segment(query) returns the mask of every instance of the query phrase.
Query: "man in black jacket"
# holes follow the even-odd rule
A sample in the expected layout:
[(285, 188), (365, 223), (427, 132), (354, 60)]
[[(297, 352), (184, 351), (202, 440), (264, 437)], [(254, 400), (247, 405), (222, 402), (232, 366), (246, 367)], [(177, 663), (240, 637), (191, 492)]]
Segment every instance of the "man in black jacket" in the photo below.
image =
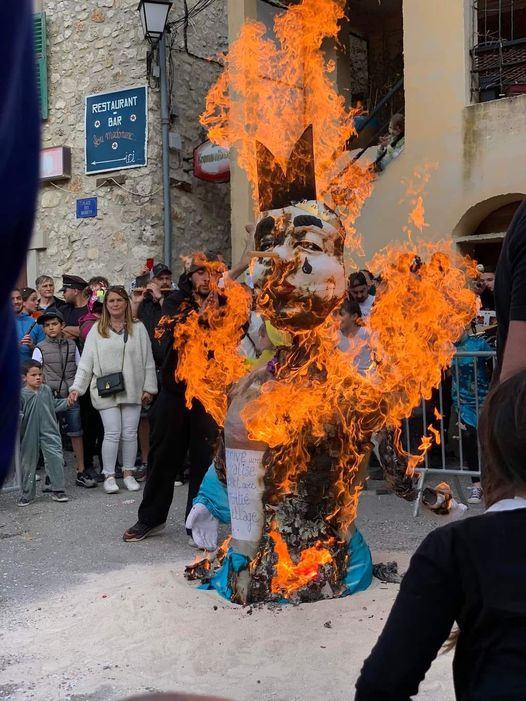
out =
[(136, 524), (124, 532), (125, 543), (139, 541), (163, 529), (165, 524), (173, 497), (174, 482), (181, 472), (187, 453), (189, 453), (190, 467), (188, 496), (185, 520), (199, 489), (203, 477), (212, 461), (214, 448), (218, 435), (218, 426), (199, 401), (194, 399), (190, 409), (186, 408), (185, 397), (186, 384), (176, 379), (178, 356), (173, 347), (173, 329), (176, 324), (183, 323), (191, 312), (200, 311), (208, 304), (213, 303), (215, 293), (211, 292), (210, 281), (211, 273), (204, 258), (194, 258), (188, 269), (179, 279), (178, 289), (166, 298), (163, 305), (163, 315), (156, 329), (153, 347), (156, 364), (160, 368), (161, 388), (153, 411), (153, 426), (148, 464), (147, 478)]

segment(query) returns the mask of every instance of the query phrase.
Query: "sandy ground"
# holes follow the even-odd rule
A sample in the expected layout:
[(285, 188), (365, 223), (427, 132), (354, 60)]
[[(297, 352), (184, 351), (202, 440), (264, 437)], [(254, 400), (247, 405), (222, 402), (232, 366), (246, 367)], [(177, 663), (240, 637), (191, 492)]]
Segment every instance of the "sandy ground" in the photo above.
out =
[[(87, 576), (85, 581), (62, 594), (13, 609), (1, 636), (0, 699), (7, 701), (37, 700), (113, 701), (138, 692), (166, 690), (218, 694), (237, 701), (256, 699), (263, 701), (338, 701), (352, 698), (354, 682), (365, 656), (375, 642), (398, 589), (397, 585), (385, 585), (375, 580), (368, 591), (343, 599), (293, 607), (249, 609), (231, 605), (212, 592), (197, 590), (182, 578), (183, 558), (168, 565), (130, 566), (112, 573)], [(451, 681), (451, 657), (439, 656), (421, 687), (418, 699), (445, 701), (454, 699)], [(393, 553), (375, 553), (375, 561), (387, 561)], [(396, 556), (401, 567), (407, 566), (407, 557), (398, 552)]]
[[(352, 701), (354, 684), (363, 661), (377, 639), (398, 590), (398, 585), (385, 585), (375, 580), (368, 591), (343, 599), (292, 607), (248, 609), (232, 605), (213, 592), (200, 591), (183, 578), (184, 565), (194, 558), (182, 524), (187, 488), (177, 489), (164, 535), (134, 544), (123, 544), (121, 532), (135, 521), (140, 496), (121, 491), (117, 496), (73, 487), (73, 470), (68, 472), (70, 502), (62, 506), (41, 495), (32, 507), (16, 508), (16, 493), (0, 494), (0, 700), (6, 701), (118, 701), (131, 694), (170, 690), (213, 694), (237, 701)], [(427, 532), (437, 526), (423, 514), (413, 519), (412, 506), (390, 495), (377, 496), (374, 482), (361, 497), (358, 523), (371, 547), (375, 563), (395, 559), (404, 572), (410, 556)], [(451, 654), (437, 658), (416, 698), (428, 701), (453, 701)]]

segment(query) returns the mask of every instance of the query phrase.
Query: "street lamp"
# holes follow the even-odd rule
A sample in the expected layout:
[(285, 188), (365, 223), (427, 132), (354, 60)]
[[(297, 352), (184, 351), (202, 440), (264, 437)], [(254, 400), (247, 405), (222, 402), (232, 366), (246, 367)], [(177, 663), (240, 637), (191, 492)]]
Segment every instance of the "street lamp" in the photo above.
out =
[(145, 38), (153, 39), (160, 39), (165, 31), (168, 15), (174, 0), (140, 0), (138, 8), (141, 18)]
[(172, 265), (172, 229), (170, 183), (169, 150), (169, 135), (170, 121), (168, 87), (166, 64), (166, 35), (168, 15), (174, 0), (140, 0), (138, 8), (140, 15), (145, 38), (152, 42), (159, 42), (159, 72), (161, 99), (162, 168), (163, 178), (164, 239), (163, 252), (164, 263), (171, 269)]

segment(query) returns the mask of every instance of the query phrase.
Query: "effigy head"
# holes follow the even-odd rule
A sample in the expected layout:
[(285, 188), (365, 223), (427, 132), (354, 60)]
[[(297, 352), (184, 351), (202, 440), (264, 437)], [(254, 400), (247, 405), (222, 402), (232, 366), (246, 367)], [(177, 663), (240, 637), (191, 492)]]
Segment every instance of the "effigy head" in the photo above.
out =
[(259, 252), (252, 274), (257, 296), (258, 310), (277, 327), (291, 331), (307, 330), (314, 328), (323, 322), (340, 302), (345, 292), (345, 278), (343, 262), (344, 232), (337, 216), (321, 202), (310, 200), (263, 213), (256, 227), (255, 238), (256, 247)]

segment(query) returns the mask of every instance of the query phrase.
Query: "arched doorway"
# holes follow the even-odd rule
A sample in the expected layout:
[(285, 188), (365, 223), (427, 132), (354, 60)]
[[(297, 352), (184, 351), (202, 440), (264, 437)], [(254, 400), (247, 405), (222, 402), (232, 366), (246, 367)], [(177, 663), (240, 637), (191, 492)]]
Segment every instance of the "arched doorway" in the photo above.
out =
[(494, 270), (497, 263), (504, 237), (515, 212), (520, 204), (526, 197), (525, 193), (510, 193), (503, 195), (499, 195), (483, 201), (470, 208), (463, 216), (453, 231), (453, 239), (461, 253), (469, 256), (485, 266), (489, 270)]

